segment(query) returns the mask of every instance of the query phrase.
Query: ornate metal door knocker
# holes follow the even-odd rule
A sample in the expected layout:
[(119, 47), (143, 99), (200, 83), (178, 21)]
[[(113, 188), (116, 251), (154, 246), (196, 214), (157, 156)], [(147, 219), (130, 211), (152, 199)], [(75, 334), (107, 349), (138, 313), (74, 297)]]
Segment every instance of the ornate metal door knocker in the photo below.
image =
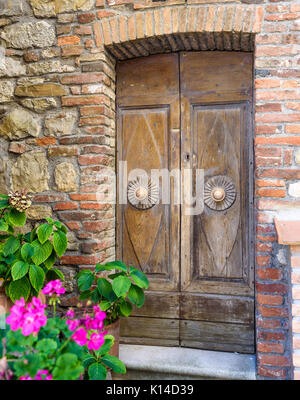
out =
[(128, 200), (131, 205), (136, 208), (142, 210), (150, 209), (151, 208), (158, 203), (159, 199), (159, 189), (157, 185), (148, 178), (148, 183), (143, 182), (138, 176), (136, 179), (128, 183), (127, 192)]
[(220, 175), (219, 176), (215, 176), (207, 180), (204, 187), (204, 202), (210, 209), (218, 211), (222, 211), (227, 209), (231, 207), (234, 203), (236, 199), (237, 192), (235, 186), (233, 182), (229, 177)]

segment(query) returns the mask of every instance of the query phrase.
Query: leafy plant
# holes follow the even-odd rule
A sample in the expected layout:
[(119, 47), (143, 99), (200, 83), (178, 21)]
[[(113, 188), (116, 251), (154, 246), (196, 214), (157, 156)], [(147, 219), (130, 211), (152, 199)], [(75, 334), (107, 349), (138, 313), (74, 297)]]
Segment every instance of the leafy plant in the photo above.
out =
[(126, 367), (118, 358), (109, 354), (114, 342), (114, 336), (104, 334), (103, 327), (103, 321), (106, 316), (97, 305), (91, 314), (86, 312), (82, 317), (78, 319), (73, 309), (69, 309), (64, 318), (55, 317), (55, 303), (59, 301), (58, 298), (64, 291), (59, 281), (50, 281), (42, 291), (51, 296), (54, 314), (52, 318), (48, 318), (45, 310), (46, 306), (41, 304), (40, 300), (34, 297), (31, 303), (26, 306), (24, 299), (16, 302), (6, 320), (6, 329), (0, 330), (0, 379), (39, 380), (76, 380), (80, 379), (93, 380), (105, 380), (109, 369), (119, 374), (126, 374)]
[(33, 296), (37, 296), (43, 286), (45, 281), (58, 278), (64, 280), (62, 272), (55, 268), (54, 265), (58, 257), (61, 257), (67, 248), (67, 229), (60, 221), (54, 221), (50, 218), (46, 218), (46, 222), (41, 224), (26, 234), (16, 234), (14, 228), (24, 226), (26, 222), (26, 215), (24, 211), (31, 203), (28, 197), (24, 194), (16, 192), (8, 195), (0, 195), (0, 230), (3, 234), (0, 234), (0, 280), (5, 288), (7, 296), (13, 301), (20, 299), (22, 296), (26, 301)]
[[(85, 300), (90, 299), (95, 303), (100, 305), (101, 309), (107, 313), (106, 324), (114, 323), (121, 316), (126, 317), (130, 315), (133, 309), (133, 304), (138, 308), (143, 307), (145, 300), (144, 290), (149, 288), (149, 284), (148, 279), (142, 271), (131, 266), (127, 267), (123, 262), (115, 261), (104, 264), (97, 264), (94, 272), (88, 269), (80, 271), (76, 276), (80, 293), (80, 300)], [(99, 275), (99, 273), (111, 272), (118, 271), (110, 274), (106, 277)]]

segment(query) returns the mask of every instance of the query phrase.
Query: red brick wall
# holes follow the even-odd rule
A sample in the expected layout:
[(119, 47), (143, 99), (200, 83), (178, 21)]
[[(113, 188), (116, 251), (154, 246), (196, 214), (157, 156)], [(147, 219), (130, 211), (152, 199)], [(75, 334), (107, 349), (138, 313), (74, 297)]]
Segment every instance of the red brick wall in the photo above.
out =
[(255, 56), (255, 73), (256, 105), (255, 120), (256, 124), (255, 151), (256, 203), (257, 211), (256, 222), (256, 254), (257, 352), (258, 374), (271, 377), (292, 378), (291, 358), (290, 321), (291, 306), (289, 298), (290, 288), (290, 275), (288, 265), (278, 259), (278, 251), (284, 252), (284, 247), (277, 244), (273, 218), (278, 211), (299, 206), (297, 199), (291, 196), (288, 191), (290, 183), (297, 181), (300, 176), (300, 169), (294, 157), (300, 143), (300, 93), (299, 46), (300, 42), (299, 27), (299, 18), (300, 6), (292, 2), (278, 2), (270, 1), (265, 4), (264, 20), (261, 33), (256, 35)]

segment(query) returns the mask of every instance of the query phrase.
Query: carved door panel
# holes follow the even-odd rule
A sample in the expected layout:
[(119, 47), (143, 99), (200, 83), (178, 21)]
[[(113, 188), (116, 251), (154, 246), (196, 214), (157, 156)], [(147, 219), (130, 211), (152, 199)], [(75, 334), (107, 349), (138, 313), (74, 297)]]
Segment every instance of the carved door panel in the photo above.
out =
[[(156, 169), (172, 170), (180, 167), (180, 145), (179, 78), (178, 55), (170, 54), (141, 58), (119, 63), (117, 69), (118, 145), (118, 160), (126, 161), (128, 174), (125, 173), (128, 183), (132, 182), (137, 184), (137, 180), (128, 173), (135, 169), (142, 169), (150, 176), (151, 170)], [(135, 311), (135, 316), (122, 322), (122, 340), (130, 342), (154, 343), (179, 345), (179, 246), (180, 206), (165, 204), (160, 199), (152, 208), (139, 209), (128, 203), (118, 207), (118, 256), (126, 263), (142, 269), (148, 276), (151, 288), (147, 294), (147, 301), (144, 307)]]
[[(140, 182), (128, 175), (134, 169), (142, 169), (149, 174), (154, 169), (174, 170), (191, 168), (195, 176), (196, 169), (203, 169), (205, 180), (205, 205), (201, 214), (187, 216), (185, 203), (181, 206), (174, 204), (174, 180), (170, 182), (170, 204), (163, 204), (161, 196), (152, 207), (151, 202), (142, 209), (138, 209), (134, 204), (119, 204), (117, 208), (117, 252), (120, 259), (141, 269), (148, 274), (150, 289), (147, 294), (145, 306), (134, 312), (133, 317), (122, 320), (121, 333), (123, 342), (130, 343), (165, 345), (176, 345), (226, 351), (254, 352), (254, 330), (253, 271), (251, 267), (251, 204), (252, 193), (250, 161), (252, 157), (250, 135), (251, 127), (252, 77), (252, 57), (250, 53), (212, 52), (193, 52), (152, 56), (117, 63), (117, 133), (118, 161), (127, 161), (127, 171), (118, 170), (119, 187), (127, 180), (134, 189)], [(183, 187), (183, 193), (189, 188)]]
[(252, 77), (252, 54), (242, 53), (205, 52), (201, 53), (182, 53), (180, 66), (181, 74), (181, 119), (182, 149), (184, 153), (191, 155), (182, 159), (182, 168), (204, 169), (204, 209), (200, 215), (188, 216), (183, 208), (182, 217), (182, 245), (181, 282), (180, 337), (182, 346), (205, 348), (219, 350), (252, 352), (254, 348), (254, 326), (253, 271), (251, 267), (249, 250), (251, 225), (250, 204), (251, 188), (249, 162), (251, 155), (249, 136), (251, 121)]

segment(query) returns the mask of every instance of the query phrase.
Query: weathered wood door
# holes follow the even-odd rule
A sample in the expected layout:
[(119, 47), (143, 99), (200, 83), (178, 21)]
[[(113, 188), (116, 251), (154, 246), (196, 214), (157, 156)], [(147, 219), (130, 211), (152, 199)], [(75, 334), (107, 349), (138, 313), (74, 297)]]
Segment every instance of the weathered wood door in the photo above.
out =
[[(127, 201), (117, 206), (117, 243), (118, 257), (126, 263), (136, 266), (148, 274), (150, 286), (144, 307), (134, 312), (133, 316), (122, 321), (121, 330), (123, 342), (145, 344), (170, 345), (250, 353), (254, 351), (254, 325), (253, 274), (251, 251), (251, 206), (252, 200), (251, 159), (252, 55), (248, 53), (228, 52), (187, 52), (146, 57), (117, 63), (117, 123), (118, 165), (123, 161), (127, 162), (127, 171), (119, 167), (118, 176), (119, 199), (128, 196), (127, 187), (136, 188), (139, 184), (138, 173), (129, 175), (133, 169), (143, 169), (149, 176), (152, 169), (170, 171), (192, 169), (194, 176), (196, 170), (204, 169), (204, 207), (202, 212), (195, 215), (186, 212), (186, 204), (176, 204), (173, 177), (169, 186), (170, 204), (163, 200), (161, 193), (159, 199), (148, 198), (155, 204), (146, 204), (144, 208), (139, 208)], [(157, 186), (164, 184), (162, 178)]]

